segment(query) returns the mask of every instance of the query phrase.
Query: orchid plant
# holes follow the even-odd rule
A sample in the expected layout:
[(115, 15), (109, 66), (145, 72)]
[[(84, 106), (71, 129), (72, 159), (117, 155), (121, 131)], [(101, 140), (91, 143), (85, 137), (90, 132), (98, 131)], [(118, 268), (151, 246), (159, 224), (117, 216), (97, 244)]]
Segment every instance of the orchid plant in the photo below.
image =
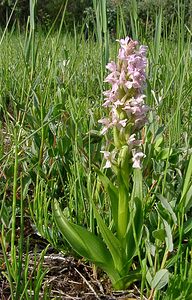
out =
[(106, 136), (106, 149), (101, 149), (106, 162), (104, 168), (111, 168), (115, 175), (112, 179), (108, 178), (106, 173), (96, 170), (99, 178), (103, 184), (109, 196), (112, 214), (113, 225), (109, 228), (100, 215), (94, 202), (92, 204), (95, 216), (101, 237), (89, 231), (84, 228), (69, 221), (63, 214), (56, 199), (53, 206), (53, 211), (56, 223), (63, 236), (77, 253), (86, 258), (104, 270), (110, 278), (115, 289), (124, 289), (135, 280), (138, 280), (141, 276), (139, 270), (133, 270), (132, 266), (133, 258), (137, 253), (142, 234), (143, 222), (142, 181), (142, 160), (145, 156), (142, 150), (141, 130), (147, 122), (147, 113), (149, 109), (145, 103), (145, 96), (143, 93), (145, 87), (147, 59), (146, 56), (147, 46), (139, 46), (138, 42), (127, 37), (118, 41), (120, 46), (116, 64), (113, 60), (106, 66), (110, 73), (104, 81), (112, 85), (110, 89), (104, 92), (105, 99), (103, 106), (108, 110), (108, 116), (98, 121), (103, 125), (101, 134)]

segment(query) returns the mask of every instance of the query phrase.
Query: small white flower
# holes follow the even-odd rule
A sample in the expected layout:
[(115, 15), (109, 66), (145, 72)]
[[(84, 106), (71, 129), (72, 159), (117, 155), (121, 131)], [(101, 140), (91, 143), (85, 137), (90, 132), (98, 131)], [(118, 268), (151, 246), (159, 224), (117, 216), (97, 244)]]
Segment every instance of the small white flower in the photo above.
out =
[(108, 151), (101, 151), (99, 152), (104, 154), (104, 159), (106, 160), (106, 164), (105, 164), (104, 168), (111, 168), (112, 164), (114, 161), (116, 153), (115, 151), (110, 152)]
[(133, 159), (132, 157), (133, 164), (133, 168), (137, 168), (141, 169), (141, 159), (145, 157), (145, 154), (141, 152), (136, 152), (135, 149), (131, 152), (133, 152)]
[(128, 140), (128, 145), (133, 146), (141, 146), (142, 141), (140, 140), (136, 140), (135, 136), (136, 138), (136, 134), (135, 133), (131, 135)]

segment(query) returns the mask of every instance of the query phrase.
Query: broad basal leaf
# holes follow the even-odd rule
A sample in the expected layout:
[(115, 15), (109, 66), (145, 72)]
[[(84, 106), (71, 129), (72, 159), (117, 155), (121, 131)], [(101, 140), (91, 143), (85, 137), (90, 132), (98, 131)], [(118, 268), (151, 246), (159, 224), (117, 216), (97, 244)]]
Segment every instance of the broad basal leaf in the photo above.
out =
[(107, 248), (101, 239), (81, 226), (74, 224), (68, 221), (64, 216), (61, 210), (57, 201), (55, 199), (53, 206), (53, 213), (55, 221), (59, 229), (62, 233), (64, 237), (75, 251), (80, 255), (94, 262), (105, 264), (112, 264), (112, 258)]
[(119, 273), (116, 269), (114, 265), (112, 257), (109, 251), (103, 241), (92, 233), (88, 231), (84, 228), (78, 225), (72, 223), (67, 220), (64, 216), (61, 210), (57, 201), (55, 200), (53, 204), (53, 213), (55, 221), (59, 229), (62, 233), (64, 237), (74, 250), (80, 255), (95, 263), (95, 264), (103, 269), (107, 273), (111, 280), (113, 285), (121, 278)]

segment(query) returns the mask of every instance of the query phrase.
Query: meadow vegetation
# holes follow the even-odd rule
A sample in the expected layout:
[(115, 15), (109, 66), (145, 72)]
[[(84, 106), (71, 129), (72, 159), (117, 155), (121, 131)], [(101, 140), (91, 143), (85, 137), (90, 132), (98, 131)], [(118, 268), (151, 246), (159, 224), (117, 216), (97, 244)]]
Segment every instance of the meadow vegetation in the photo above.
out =
[[(143, 202), (142, 215), (143, 220), (142, 236), (131, 265), (131, 270), (140, 272), (135, 283), (140, 293), (140, 299), (160, 299), (175, 300), (192, 299), (192, 116), (192, 51), (191, 45), (192, 29), (185, 21), (184, 6), (178, 1), (174, 18), (167, 24), (161, 5), (156, 12), (154, 25), (151, 29), (151, 24), (140, 22), (137, 12), (137, 1), (130, 1), (130, 28), (126, 27), (123, 8), (117, 11), (116, 28), (115, 36), (110, 37), (106, 14), (106, 2), (94, 1), (93, 7), (96, 13), (96, 23), (87, 40), (84, 35), (85, 23), (79, 31), (75, 25), (70, 32), (65, 30), (65, 10), (62, 16), (59, 27), (55, 30), (54, 25), (46, 32), (36, 28), (34, 13), (35, 1), (30, 1), (30, 16), (24, 32), (15, 24), (11, 29), (6, 27), (1, 31), (0, 46), (0, 218), (0, 288), (3, 292), (3, 282), (8, 281), (10, 299), (49, 299), (50, 286), (42, 290), (42, 283), (48, 271), (43, 268), (43, 262), (48, 246), (39, 254), (39, 249), (34, 248), (34, 269), (29, 277), (30, 236), (26, 232), (26, 222), (29, 221), (34, 231), (49, 243), (51, 247), (65, 255), (72, 255), (79, 258), (60, 233), (53, 215), (53, 203), (56, 198), (65, 217), (73, 223), (84, 227), (98, 236), (102, 236), (95, 213), (95, 208), (113, 233), (113, 216), (108, 193), (104, 188), (106, 178), (113, 179), (113, 174), (110, 169), (104, 170), (105, 162), (101, 153), (106, 143), (105, 136), (100, 134), (102, 127), (98, 122), (107, 112), (103, 105), (103, 91), (107, 89), (108, 84), (103, 82), (108, 72), (105, 67), (109, 60), (116, 60), (118, 47), (115, 38), (124, 38), (128, 35), (148, 47), (147, 83), (145, 88), (146, 102), (149, 107), (148, 122), (142, 130), (143, 150), (145, 154), (142, 166), (142, 177)], [(101, 178), (99, 171), (106, 176)], [(132, 287), (131, 278), (128, 287)]]

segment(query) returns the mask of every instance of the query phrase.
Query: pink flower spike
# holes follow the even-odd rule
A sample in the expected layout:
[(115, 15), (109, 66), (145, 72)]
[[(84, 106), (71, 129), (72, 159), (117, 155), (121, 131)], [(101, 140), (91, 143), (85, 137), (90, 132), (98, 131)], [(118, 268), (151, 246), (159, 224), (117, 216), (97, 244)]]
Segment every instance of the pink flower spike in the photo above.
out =
[[(141, 168), (141, 160), (144, 156), (140, 147), (142, 145), (142, 141), (137, 138), (137, 132), (148, 122), (147, 113), (149, 109), (144, 100), (146, 96), (142, 94), (146, 84), (146, 75), (147, 59), (146, 54), (148, 47), (142, 45), (138, 47), (138, 42), (128, 37), (124, 39), (117, 40), (120, 44), (117, 63), (113, 61), (109, 62), (106, 67), (110, 71), (105, 80), (105, 81), (111, 85), (111, 88), (103, 93), (104, 97), (103, 107), (109, 108), (108, 118), (104, 118), (98, 122), (104, 125), (101, 133), (104, 134), (109, 130), (115, 128), (114, 137), (115, 142), (114, 145), (116, 150), (119, 149), (119, 145), (125, 145), (129, 147), (129, 151), (132, 152), (133, 168)], [(106, 158), (107, 153), (105, 153), (106, 163), (105, 168), (111, 167), (111, 157)], [(117, 142), (119, 138), (120, 143)]]

